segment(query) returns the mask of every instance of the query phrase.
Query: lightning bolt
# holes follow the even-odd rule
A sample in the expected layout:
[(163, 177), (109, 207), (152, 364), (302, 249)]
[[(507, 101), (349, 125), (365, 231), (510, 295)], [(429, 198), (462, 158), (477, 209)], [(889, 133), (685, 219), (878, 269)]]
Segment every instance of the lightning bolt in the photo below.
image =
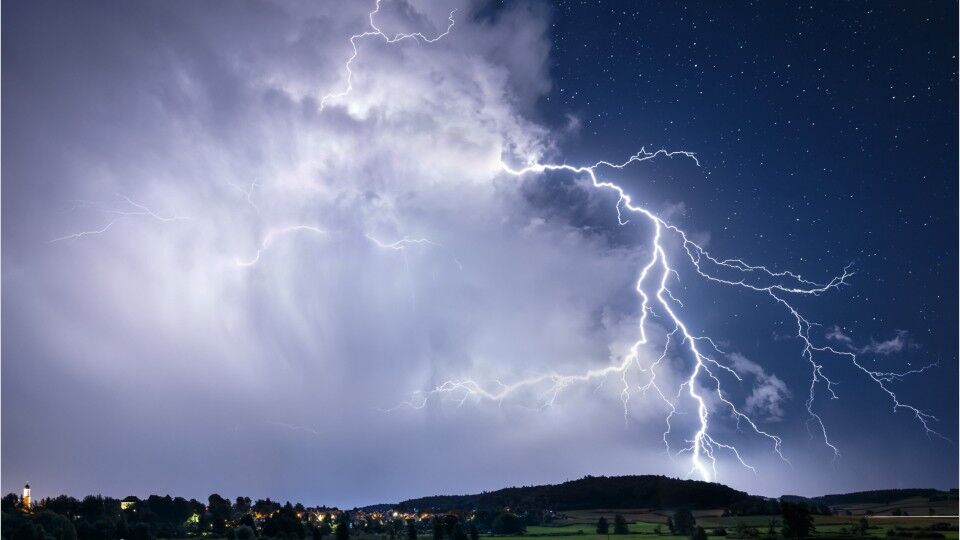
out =
[(79, 239), (86, 236), (102, 234), (106, 232), (121, 219), (116, 217), (101, 228), (85, 231), (81, 231), (52, 239), (47, 243), (54, 243), (72, 239)]
[(318, 227), (310, 225), (294, 225), (290, 226), (270, 229), (263, 237), (260, 244), (253, 257), (246, 259), (236, 257), (234, 261), (237, 266), (244, 267), (250, 267), (256, 265), (260, 260), (261, 256), (271, 245), (277, 238), (294, 234), (303, 233), (307, 233), (317, 235), (327, 235), (326, 231)]
[(319, 111), (323, 111), (330, 102), (348, 96), (353, 89), (353, 75), (352, 64), (359, 54), (358, 42), (366, 38), (375, 37), (382, 39), (386, 44), (392, 44), (409, 39), (421, 41), (425, 43), (433, 43), (448, 35), (452, 30), (455, 24), (454, 15), (457, 9), (451, 10), (448, 17), (449, 23), (445, 31), (433, 37), (427, 37), (422, 32), (404, 33), (397, 33), (390, 37), (376, 24), (374, 17), (379, 13), (383, 0), (376, 0), (375, 9), (368, 13), (368, 30), (351, 36), (349, 40), (352, 48), (352, 53), (345, 63), (344, 68), (347, 74), (345, 88), (340, 91), (328, 93), (321, 98)]
[(120, 221), (128, 217), (141, 216), (147, 217), (160, 222), (168, 222), (186, 220), (190, 219), (179, 215), (165, 216), (159, 214), (150, 208), (140, 203), (134, 201), (126, 195), (118, 194), (117, 197), (134, 209), (103, 209), (103, 204), (91, 201), (77, 200), (69, 210), (86, 209), (93, 209), (105, 214), (115, 216), (100, 228), (73, 233), (52, 239), (47, 243), (54, 243), (74, 239), (80, 239), (88, 236), (104, 234)]
[(259, 214), (261, 209), (252, 201), (253, 194), (255, 189), (260, 186), (259, 181), (255, 180), (246, 188), (244, 188), (232, 182), (228, 182), (230, 186), (237, 190), (243, 195), (246, 202), (254, 211), (255, 213)]
[(399, 251), (405, 250), (408, 246), (415, 245), (428, 245), (438, 247), (442, 247), (441, 245), (426, 238), (412, 238), (404, 237), (392, 243), (387, 243), (380, 240), (369, 234), (366, 234), (365, 237), (376, 245), (381, 248)]
[[(717, 452), (726, 451), (742, 466), (756, 473), (756, 468), (749, 464), (734, 445), (719, 440), (710, 430), (711, 413), (706, 398), (708, 393), (735, 418), (738, 429), (743, 423), (757, 436), (768, 441), (774, 453), (784, 462), (789, 463), (783, 453), (781, 437), (762, 429), (755, 420), (738, 408), (725, 394), (718, 372), (725, 372), (742, 382), (737, 371), (712, 357), (713, 352), (724, 354), (711, 338), (695, 334), (675, 310), (674, 305), (683, 305), (670, 290), (671, 278), (680, 279), (664, 246), (665, 236), (679, 240), (684, 254), (700, 277), (712, 282), (768, 295), (775, 303), (784, 307), (797, 324), (797, 335), (802, 344), (801, 356), (812, 366), (810, 393), (806, 405), (810, 418), (820, 429), (825, 444), (839, 458), (839, 450), (830, 440), (825, 424), (814, 408), (817, 385), (822, 382), (833, 399), (839, 398), (832, 388), (837, 384), (824, 374), (817, 356), (828, 355), (847, 359), (892, 399), (894, 412), (903, 409), (914, 415), (928, 435), (942, 436), (930, 427), (934, 416), (900, 400), (887, 384), (911, 374), (923, 372), (933, 365), (901, 373), (873, 371), (863, 366), (856, 353), (815, 344), (810, 331), (815, 326), (788, 301), (789, 296), (817, 296), (842, 287), (853, 274), (849, 266), (826, 282), (816, 282), (790, 271), (774, 271), (763, 265), (752, 265), (738, 258), (722, 259), (714, 257), (684, 231), (634, 201), (622, 187), (598, 176), (598, 169), (620, 169), (659, 157), (684, 157), (700, 164), (693, 152), (658, 150), (652, 153), (642, 149), (621, 163), (600, 161), (588, 166), (542, 163), (534, 159), (518, 169), (501, 161), (500, 168), (504, 173), (517, 177), (554, 171), (561, 171), (588, 178), (594, 188), (613, 191), (619, 197), (615, 206), (619, 224), (627, 224), (625, 212), (644, 218), (652, 227), (650, 256), (639, 272), (635, 288), (640, 300), (639, 336), (620, 363), (571, 375), (543, 374), (508, 384), (495, 380), (495, 388), (489, 389), (472, 379), (448, 380), (428, 391), (416, 392), (406, 406), (423, 409), (432, 395), (457, 394), (461, 405), (470, 397), (499, 402), (525, 389), (548, 385), (548, 390), (540, 396), (545, 406), (553, 405), (561, 391), (571, 384), (604, 378), (619, 373), (624, 384), (621, 396), (625, 416), (632, 386), (627, 382), (627, 371), (634, 367), (649, 374), (646, 383), (636, 389), (645, 395), (650, 390), (664, 402), (668, 410), (663, 438), (668, 454), (672, 454), (668, 440), (679, 401), (686, 395), (695, 406), (698, 426), (686, 446), (675, 454), (690, 454), (690, 473), (710, 482), (718, 477)], [(673, 340), (677, 340), (694, 364), (674, 395), (669, 396), (656, 380), (657, 369), (667, 356)], [(649, 316), (662, 313), (672, 329), (666, 336), (661, 355), (646, 367), (640, 364), (640, 350), (651, 342), (648, 330)]]

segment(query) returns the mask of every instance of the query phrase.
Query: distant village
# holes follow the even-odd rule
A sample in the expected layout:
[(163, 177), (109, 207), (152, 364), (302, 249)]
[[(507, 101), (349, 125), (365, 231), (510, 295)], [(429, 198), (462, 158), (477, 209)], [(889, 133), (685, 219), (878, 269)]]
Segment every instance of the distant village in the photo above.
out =
[[(882, 533), (888, 538), (945, 539), (944, 531), (956, 531), (957, 490), (900, 489), (830, 495), (814, 498), (783, 496), (778, 499), (754, 496), (717, 484), (654, 476), (588, 477), (558, 485), (514, 487), (476, 495), (426, 497), (392, 505), (375, 505), (351, 510), (237, 496), (233, 501), (213, 493), (205, 502), (181, 497), (151, 495), (145, 498), (130, 496), (122, 499), (93, 495), (79, 499), (66, 495), (35, 500), (27, 483), (19, 494), (11, 493), (0, 499), (2, 510), (2, 540), (145, 540), (199, 538), (239, 540), (479, 540), (481, 535), (494, 535), (519, 540), (520, 535), (552, 537), (556, 540), (573, 540), (581, 535), (622, 536), (626, 540), (737, 538), (751, 540), (803, 539), (820, 530), (829, 538), (860, 539)], [(562, 512), (543, 508), (550, 501), (561, 501)]]
[[(216, 494), (211, 495), (205, 503), (192, 499), (152, 495), (144, 499), (132, 495), (122, 499), (91, 495), (81, 499), (63, 495), (37, 501), (32, 498), (30, 485), (26, 483), (20, 495), (12, 493), (2, 497), (3, 539), (8, 540), (64, 540), (150, 540), (156, 538), (208, 537), (247, 540), (255, 537), (294, 540), (322, 540), (327, 537), (343, 540), (351, 536), (364, 535), (393, 539), (415, 540), (420, 534), (428, 534), (435, 540), (468, 540), (495, 529), (502, 534), (521, 534), (532, 514), (512, 515), (508, 509), (495, 514), (483, 511), (435, 510), (404, 507), (348, 510), (327, 506), (308, 507), (303, 504), (241, 497), (231, 501)], [(556, 514), (549, 511), (536, 511), (536, 524), (552, 519)], [(60, 533), (51, 535), (51, 529)]]

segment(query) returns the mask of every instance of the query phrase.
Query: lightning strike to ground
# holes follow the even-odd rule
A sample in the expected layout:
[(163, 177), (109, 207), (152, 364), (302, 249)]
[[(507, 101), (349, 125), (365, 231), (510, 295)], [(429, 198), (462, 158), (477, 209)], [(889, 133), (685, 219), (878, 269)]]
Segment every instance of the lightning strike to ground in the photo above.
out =
[[(774, 271), (763, 265), (752, 265), (738, 258), (720, 259), (714, 257), (684, 231), (642, 206), (637, 205), (621, 186), (598, 177), (598, 168), (619, 169), (656, 158), (681, 156), (699, 163), (691, 151), (641, 150), (621, 163), (601, 161), (589, 166), (546, 164), (533, 160), (518, 169), (501, 161), (502, 172), (517, 177), (554, 171), (562, 171), (588, 178), (594, 188), (613, 191), (618, 197), (616, 208), (619, 223), (626, 225), (625, 212), (640, 216), (652, 226), (649, 258), (640, 270), (635, 289), (640, 301), (639, 336), (620, 363), (571, 375), (543, 374), (508, 384), (496, 380), (493, 390), (471, 379), (448, 380), (429, 391), (417, 392), (407, 406), (423, 408), (432, 395), (457, 394), (461, 405), (470, 397), (499, 402), (523, 389), (549, 385), (543, 405), (553, 405), (562, 389), (571, 384), (619, 374), (624, 385), (621, 395), (625, 416), (632, 389), (645, 394), (650, 390), (667, 406), (666, 427), (662, 437), (668, 453), (672, 455), (668, 438), (673, 428), (671, 422), (684, 395), (695, 405), (698, 427), (688, 441), (690, 445), (677, 451), (675, 455), (690, 454), (690, 473), (710, 482), (718, 477), (717, 452), (726, 451), (742, 466), (756, 473), (756, 469), (745, 460), (735, 445), (717, 439), (710, 429), (711, 414), (706, 401), (707, 392), (735, 418), (738, 426), (745, 424), (756, 435), (768, 441), (777, 457), (787, 463), (780, 436), (766, 431), (750, 416), (739, 409), (727, 396), (716, 370), (722, 371), (742, 382), (742, 377), (732, 368), (721, 363), (711, 356), (713, 352), (724, 354), (710, 337), (695, 335), (673, 305), (684, 307), (669, 288), (671, 277), (680, 278), (664, 246), (664, 236), (668, 234), (681, 243), (685, 257), (700, 277), (712, 282), (768, 295), (775, 303), (783, 306), (797, 325), (797, 336), (802, 344), (801, 356), (810, 363), (812, 370), (810, 393), (806, 405), (810, 418), (820, 429), (825, 444), (839, 458), (839, 450), (830, 440), (826, 426), (814, 407), (817, 386), (821, 381), (832, 398), (838, 398), (833, 388), (836, 384), (823, 373), (823, 366), (816, 359), (823, 355), (845, 358), (877, 385), (892, 401), (894, 410), (906, 410), (914, 416), (928, 435), (942, 436), (930, 427), (934, 416), (900, 400), (887, 383), (927, 369), (933, 365), (900, 373), (873, 371), (863, 366), (856, 353), (815, 344), (810, 332), (814, 326), (787, 300), (791, 296), (816, 296), (838, 289), (853, 275), (849, 265), (839, 274), (824, 282), (814, 282), (792, 271)], [(657, 369), (667, 356), (673, 339), (678, 339), (694, 363), (674, 395), (667, 394), (657, 381)], [(640, 364), (641, 350), (651, 342), (648, 331), (649, 315), (658, 313), (665, 317), (671, 329), (664, 341), (662, 352), (649, 366)], [(632, 368), (648, 375), (644, 385), (633, 388), (627, 381), (627, 371)]]

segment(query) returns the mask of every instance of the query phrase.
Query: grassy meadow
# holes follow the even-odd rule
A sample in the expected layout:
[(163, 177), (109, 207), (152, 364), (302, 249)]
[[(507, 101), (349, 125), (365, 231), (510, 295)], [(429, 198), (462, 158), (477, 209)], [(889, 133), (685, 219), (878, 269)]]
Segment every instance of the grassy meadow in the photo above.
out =
[[(931, 502), (922, 498), (899, 501), (895, 504), (883, 505), (850, 505), (843, 508), (855, 515), (815, 516), (816, 536), (827, 537), (850, 536), (850, 531), (857, 527), (860, 519), (869, 511), (875, 514), (867, 517), (869, 523), (868, 538), (886, 538), (889, 528), (924, 528), (935, 523), (949, 523), (953, 530), (939, 531), (948, 540), (958, 540), (957, 500)], [(526, 536), (505, 536), (496, 538), (504, 540), (518, 540), (534, 538), (542, 538), (550, 540), (608, 540), (607, 535), (595, 534), (596, 522), (602, 516), (607, 518), (612, 533), (614, 514), (622, 514), (628, 522), (630, 535), (610, 535), (609, 540), (689, 540), (685, 537), (670, 535), (665, 522), (672, 512), (641, 509), (596, 509), (567, 512), (567, 518), (549, 525), (528, 527)], [(781, 516), (761, 516), (723, 517), (721, 510), (711, 511), (694, 511), (698, 525), (706, 529), (708, 536), (719, 539), (725, 537), (712, 534), (714, 529), (725, 528), (729, 538), (736, 538), (735, 530), (738, 524), (756, 528), (762, 539), (768, 530), (770, 521), (774, 519), (778, 522), (777, 532), (780, 533)], [(895, 516), (890, 514), (896, 509), (908, 512), (909, 516)], [(934, 508), (937, 515), (928, 516), (929, 508)], [(660, 534), (655, 533), (659, 526)]]

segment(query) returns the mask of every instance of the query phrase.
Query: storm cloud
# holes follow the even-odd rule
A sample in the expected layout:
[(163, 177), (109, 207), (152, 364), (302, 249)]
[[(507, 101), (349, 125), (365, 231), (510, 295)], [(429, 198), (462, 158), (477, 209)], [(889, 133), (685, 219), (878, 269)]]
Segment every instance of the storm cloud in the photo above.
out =
[[(556, 407), (541, 408), (537, 397), (504, 404), (437, 399), (418, 411), (402, 405), (413, 393), (463, 375), (483, 381), (513, 380), (544, 372), (572, 373), (617, 362), (636, 338), (639, 313), (632, 283), (649, 247), (643, 226), (616, 227), (615, 198), (564, 175), (522, 179), (502, 174), (500, 162), (560, 157), (558, 147), (582, 125), (573, 114), (559, 130), (538, 119), (535, 103), (551, 89), (549, 9), (526, 2), (495, 10), (474, 3), (385, 2), (376, 22), (385, 33), (441, 34), (454, 8), (456, 24), (443, 41), (359, 39), (350, 93), (319, 107), (323, 96), (345, 90), (352, 35), (367, 30), (370, 3), (204, 2), (62, 4), (42, 2), (5, 5), (4, 49), (3, 360), (4, 491), (30, 479), (38, 495), (171, 493), (202, 497), (211, 491), (342, 505), (387, 501), (438, 492), (462, 492), (594, 474), (645, 472), (684, 475), (690, 467), (667, 458), (662, 442), (664, 404), (654, 399), (632, 399), (624, 412), (618, 381), (567, 388)], [(782, 419), (789, 391), (771, 369), (733, 353), (734, 363), (753, 378), (735, 397), (771, 421)], [(785, 471), (760, 480), (737, 468), (723, 479), (772, 490)], [(684, 365), (680, 359), (666, 363), (660, 380), (675, 384)], [(780, 464), (766, 449), (750, 456), (759, 466)], [(571, 444), (571, 435), (602, 444)], [(677, 417), (677, 431), (692, 419)]]

